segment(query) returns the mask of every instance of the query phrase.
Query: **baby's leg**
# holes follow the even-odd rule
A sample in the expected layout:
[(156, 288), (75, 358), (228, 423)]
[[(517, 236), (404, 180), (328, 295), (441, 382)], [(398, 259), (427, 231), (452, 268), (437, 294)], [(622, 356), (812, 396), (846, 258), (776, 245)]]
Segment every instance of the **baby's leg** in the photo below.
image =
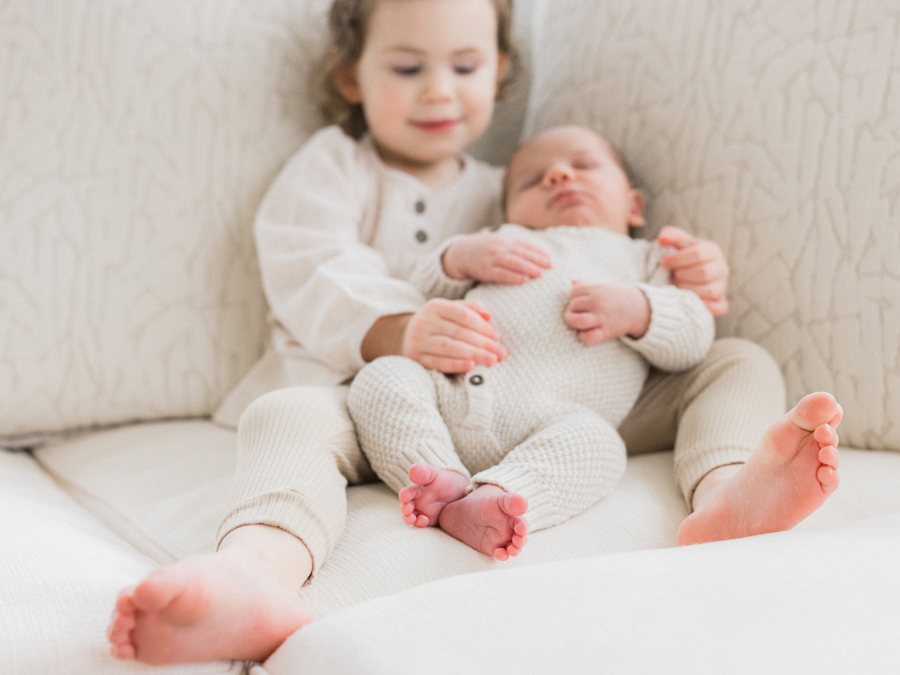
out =
[(837, 428), (842, 416), (841, 407), (830, 394), (820, 392), (806, 396), (789, 412), (769, 427), (757, 449), (732, 477), (712, 491), (679, 528), (678, 544), (690, 544), (736, 538), (786, 530), (792, 528), (820, 507), (840, 483), (837, 471), (839, 463)]
[[(440, 513), (446, 504), (462, 497), (469, 483), (469, 473), (457, 455), (447, 426), (439, 412), (435, 384), (429, 371), (416, 362), (403, 357), (384, 357), (374, 361), (361, 370), (352, 383), (347, 405), (355, 424), (361, 447), (380, 478), (399, 494), (404, 521), (419, 527), (437, 524)], [(415, 484), (406, 488), (410, 480)]]
[[(527, 505), (531, 532), (555, 525), (580, 513), (601, 499), (612, 490), (625, 470), (625, 446), (613, 427), (595, 413), (584, 410), (558, 420), (535, 433), (514, 449), (497, 465), (475, 475), (472, 482), (485, 484), (462, 499), (447, 506), (441, 514), (440, 523), (444, 530), (476, 549), (500, 559), (517, 554), (524, 544), (524, 533), (519, 523)], [(493, 488), (502, 488), (505, 492), (499, 493)]]

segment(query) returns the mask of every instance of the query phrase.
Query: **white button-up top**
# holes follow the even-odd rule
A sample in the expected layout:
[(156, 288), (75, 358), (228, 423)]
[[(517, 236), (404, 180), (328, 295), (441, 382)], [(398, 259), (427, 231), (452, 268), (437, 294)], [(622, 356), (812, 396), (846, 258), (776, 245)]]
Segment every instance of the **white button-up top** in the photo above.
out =
[(363, 339), (375, 321), (382, 316), (416, 311), (426, 300), (408, 281), (415, 260), (453, 235), (472, 232), (502, 223), (501, 194), (502, 170), (463, 155), (464, 169), (451, 185), (434, 191), (412, 176), (385, 166), (368, 137), (358, 142), (345, 135), (338, 127), (328, 127), (315, 134), (287, 163), (264, 198), (255, 221), (255, 236), (263, 284), (274, 322), (269, 350), (219, 408), (215, 419), (233, 425), (250, 402), (268, 391), (294, 385), (335, 385), (350, 379), (364, 364), (360, 351)]

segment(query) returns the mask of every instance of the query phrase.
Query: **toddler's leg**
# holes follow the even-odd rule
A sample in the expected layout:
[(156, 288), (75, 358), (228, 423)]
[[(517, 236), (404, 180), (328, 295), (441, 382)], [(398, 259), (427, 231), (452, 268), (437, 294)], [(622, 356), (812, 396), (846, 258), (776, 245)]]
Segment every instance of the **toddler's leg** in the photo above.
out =
[(528, 520), (532, 531), (556, 525), (580, 513), (601, 499), (613, 489), (624, 472), (626, 459), (624, 444), (612, 426), (591, 411), (572, 413), (538, 431), (514, 449), (497, 465), (473, 476), (473, 482), (484, 484), (462, 499), (447, 506), (441, 514), (440, 523), (443, 529), (478, 550), (501, 559), (517, 554), (524, 544), (524, 531), (520, 524), (524, 503), (528, 508)]
[[(469, 472), (457, 455), (448, 429), (439, 411), (433, 374), (416, 362), (402, 357), (384, 357), (374, 361), (361, 370), (352, 383), (348, 405), (362, 447), (377, 475), (399, 494), (405, 522), (421, 527), (437, 524), (442, 508), (462, 497), (469, 484)], [(405, 487), (411, 481), (414, 485)]]
[(346, 509), (346, 481), (360, 482), (373, 476), (361, 453), (345, 405), (347, 387), (324, 388), (300, 387), (272, 392), (256, 401), (242, 417), (238, 435), (238, 464), (231, 510), (220, 527), (220, 546), (216, 554), (195, 556), (157, 570), (136, 586), (120, 594), (108, 634), (114, 655), (156, 664), (229, 659), (262, 661), (292, 633), (313, 618), (301, 607), (296, 593), (317, 565), (321, 565), (342, 532)]
[(757, 447), (769, 424), (785, 412), (785, 398), (783, 378), (775, 361), (764, 349), (746, 340), (727, 338), (717, 340), (703, 363), (691, 371), (671, 374), (654, 371), (633, 410), (619, 428), (630, 454), (667, 450), (674, 447), (675, 477), (689, 507), (698, 484), (708, 474), (718, 468), (745, 463)]
[(841, 408), (832, 395), (820, 392), (806, 396), (791, 410), (768, 428), (758, 447), (745, 464), (730, 478), (709, 492), (704, 501), (696, 503), (696, 510), (679, 526), (678, 544), (691, 544), (743, 537), (791, 529), (821, 506), (838, 487), (839, 479), (837, 472), (839, 461), (837, 428), (842, 416)]

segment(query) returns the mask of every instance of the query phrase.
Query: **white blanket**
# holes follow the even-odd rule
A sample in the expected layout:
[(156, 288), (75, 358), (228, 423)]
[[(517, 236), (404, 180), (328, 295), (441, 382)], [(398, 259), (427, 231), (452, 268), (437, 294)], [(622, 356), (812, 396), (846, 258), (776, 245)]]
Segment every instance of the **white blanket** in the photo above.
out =
[(894, 673), (900, 662), (900, 574), (895, 561), (900, 557), (900, 513), (834, 529), (790, 532), (685, 548), (634, 552), (521, 568), (503, 573), (486, 572), (451, 578), (338, 612), (297, 632), (254, 675), (301, 672), (305, 675), (369, 675), (424, 671), (432, 675), (471, 673), (730, 673), (809, 673)]

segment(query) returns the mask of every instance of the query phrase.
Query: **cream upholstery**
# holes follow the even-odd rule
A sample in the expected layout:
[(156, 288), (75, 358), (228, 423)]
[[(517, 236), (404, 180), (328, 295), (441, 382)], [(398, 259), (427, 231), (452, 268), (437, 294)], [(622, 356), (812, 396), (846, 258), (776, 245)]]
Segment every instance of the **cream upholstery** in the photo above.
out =
[(719, 322), (719, 334), (746, 337), (764, 346), (783, 367), (791, 406), (809, 391), (831, 390), (845, 406), (842, 440), (856, 447), (900, 449), (900, 133), (900, 91), (896, 86), (900, 52), (895, 36), (900, 28), (900, 6), (887, 0), (847, 4), (839, 0), (820, 0), (798, 4), (778, 1), (595, 2), (556, 0), (542, 3), (543, 14), (537, 18), (536, 58), (526, 135), (559, 123), (589, 124), (611, 137), (623, 150), (650, 196), (650, 231), (670, 222), (719, 242), (732, 266), (731, 312)]
[[(527, 111), (521, 98), (505, 106), (476, 152), (499, 162), (510, 156), (524, 119), (526, 134), (556, 123), (588, 123), (613, 137), (635, 166), (651, 200), (651, 230), (671, 221), (719, 242), (732, 263), (731, 310), (718, 332), (758, 339), (782, 364), (792, 400), (812, 389), (834, 390), (844, 406), (842, 488), (794, 533), (670, 551), (685, 506), (673, 483), (670, 452), (632, 458), (619, 489), (581, 517), (534, 535), (522, 557), (501, 566), (435, 530), (417, 531), (401, 525), (394, 496), (381, 484), (351, 488), (347, 534), (302, 597), (322, 622), (294, 636), (256, 673), (392, 673), (439, 650), (429, 672), (476, 670), (496, 661), (491, 639), (527, 646), (517, 657), (523, 673), (566, 672), (681, 672), (706, 649), (708, 672), (804, 672), (778, 627), (792, 627), (807, 655), (823, 644), (817, 672), (884, 671), (882, 658), (899, 659), (887, 630), (897, 625), (896, 582), (883, 563), (897, 559), (900, 465), (900, 451), (900, 42), (900, 8), (894, 0), (783, 2), (684, 0), (517, 0), (517, 34), (532, 37), (533, 77)], [(0, 434), (0, 445), (46, 444), (32, 455), (0, 453), (0, 672), (18, 675), (101, 675), (132, 672), (239, 673), (241, 664), (218, 663), (159, 669), (113, 661), (103, 634), (117, 591), (163, 563), (210, 549), (235, 463), (235, 435), (205, 418), (260, 353), (267, 329), (249, 225), (258, 202), (280, 164), (319, 123), (304, 84), (320, 42), (321, 0), (178, 2), (171, 0), (8, 0), (0, 4)], [(436, 627), (416, 647), (405, 633), (418, 621)], [(504, 623), (485, 624), (479, 616), (505, 607)], [(826, 584), (836, 602), (808, 602)], [(700, 617), (727, 607), (731, 623)], [(433, 598), (442, 599), (442, 614), (425, 610)], [(729, 581), (747, 581), (733, 597)]]
[[(140, 673), (147, 670), (138, 664), (118, 664), (109, 654), (103, 635), (118, 591), (150, 572), (155, 566), (153, 561), (135, 551), (81, 508), (26, 454), (13, 454), (0, 451), (0, 636), (0, 672), (10, 675), (90, 674), (101, 675)], [(236, 664), (219, 663), (162, 669), (158, 672), (174, 675), (237, 674), (242, 669)]]

